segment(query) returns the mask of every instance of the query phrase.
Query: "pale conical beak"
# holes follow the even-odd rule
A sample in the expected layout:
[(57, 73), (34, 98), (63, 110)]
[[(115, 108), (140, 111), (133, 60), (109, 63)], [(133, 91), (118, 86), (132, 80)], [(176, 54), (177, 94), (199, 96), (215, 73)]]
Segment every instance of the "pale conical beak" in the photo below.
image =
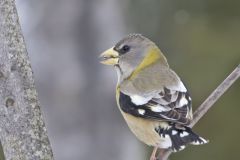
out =
[(118, 64), (119, 56), (118, 52), (113, 49), (113, 47), (109, 49), (104, 52), (100, 55), (101, 61), (102, 64), (109, 65), (114, 65)]

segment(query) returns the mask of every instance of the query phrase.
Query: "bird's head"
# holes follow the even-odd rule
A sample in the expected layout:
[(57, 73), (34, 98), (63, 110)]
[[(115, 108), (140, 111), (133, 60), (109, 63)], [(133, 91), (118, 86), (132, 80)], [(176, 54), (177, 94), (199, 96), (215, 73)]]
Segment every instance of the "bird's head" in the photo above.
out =
[(159, 61), (163, 63), (167, 63), (166, 59), (157, 46), (152, 41), (145, 37), (140, 34), (130, 34), (121, 40), (113, 47), (107, 50), (100, 55), (100, 58), (102, 58), (101, 64), (116, 66), (114, 67), (118, 70), (118, 75), (120, 79), (125, 79), (129, 77), (134, 72), (139, 71), (154, 63)]

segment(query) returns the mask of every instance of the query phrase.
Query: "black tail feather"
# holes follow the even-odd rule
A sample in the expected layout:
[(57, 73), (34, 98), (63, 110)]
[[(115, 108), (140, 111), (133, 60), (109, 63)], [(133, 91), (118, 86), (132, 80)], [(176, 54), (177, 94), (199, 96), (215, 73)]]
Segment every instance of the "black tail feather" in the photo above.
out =
[(169, 135), (171, 139), (172, 145), (170, 148), (172, 149), (172, 151), (176, 152), (184, 149), (188, 144), (199, 145), (207, 143), (208, 141), (201, 137), (195, 133), (193, 132), (191, 128), (185, 126), (177, 127), (174, 125), (173, 124), (170, 128), (166, 129), (160, 128), (156, 130), (159, 134), (162, 137), (166, 137), (164, 136)]

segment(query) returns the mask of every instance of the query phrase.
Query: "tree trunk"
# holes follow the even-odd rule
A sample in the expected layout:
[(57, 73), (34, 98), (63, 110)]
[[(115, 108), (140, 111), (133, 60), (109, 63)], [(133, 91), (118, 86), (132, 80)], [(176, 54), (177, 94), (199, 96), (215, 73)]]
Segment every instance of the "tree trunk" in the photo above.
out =
[(33, 160), (40, 159), (49, 160), (53, 159), (53, 155), (47, 135), (46, 129), (40, 109), (37, 94), (34, 83), (33, 75), (24, 41), (23, 35), (22, 35), (14, 0), (0, 0), (0, 138), (3, 149), (5, 159), (22, 160), (35, 159)]

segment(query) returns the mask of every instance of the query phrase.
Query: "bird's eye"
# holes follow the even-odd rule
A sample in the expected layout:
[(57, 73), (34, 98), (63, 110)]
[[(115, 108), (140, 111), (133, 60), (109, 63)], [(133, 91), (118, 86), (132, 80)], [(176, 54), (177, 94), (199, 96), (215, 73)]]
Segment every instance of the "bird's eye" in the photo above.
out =
[(128, 52), (130, 50), (130, 46), (126, 45), (125, 45), (120, 49), (119, 53), (120, 51), (120, 54), (124, 54)]

